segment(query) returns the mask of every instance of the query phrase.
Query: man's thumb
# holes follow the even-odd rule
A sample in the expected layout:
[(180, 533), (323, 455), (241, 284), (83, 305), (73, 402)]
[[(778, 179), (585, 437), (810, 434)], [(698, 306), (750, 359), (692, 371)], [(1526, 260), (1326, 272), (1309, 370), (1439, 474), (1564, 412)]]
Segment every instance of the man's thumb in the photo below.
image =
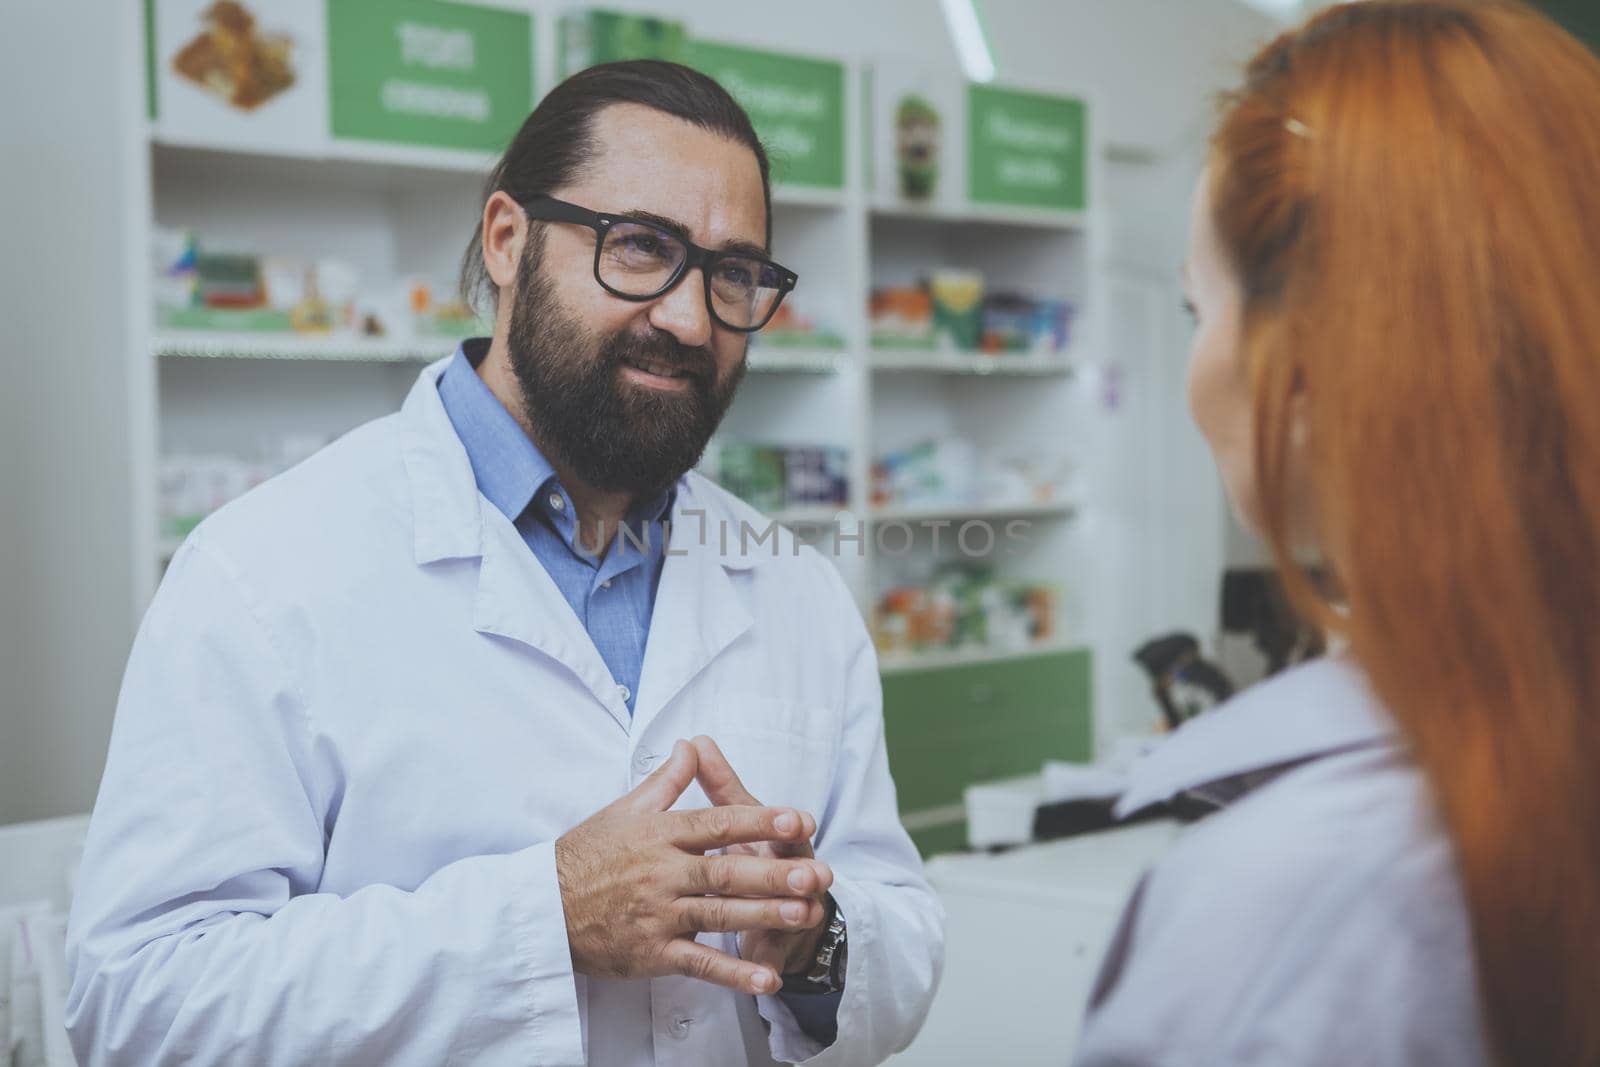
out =
[(684, 741), (675, 741), (671, 754), (666, 761), (623, 798), (625, 808), (637, 812), (659, 812), (668, 810), (695, 779), (698, 767), (697, 752), (693, 746)]

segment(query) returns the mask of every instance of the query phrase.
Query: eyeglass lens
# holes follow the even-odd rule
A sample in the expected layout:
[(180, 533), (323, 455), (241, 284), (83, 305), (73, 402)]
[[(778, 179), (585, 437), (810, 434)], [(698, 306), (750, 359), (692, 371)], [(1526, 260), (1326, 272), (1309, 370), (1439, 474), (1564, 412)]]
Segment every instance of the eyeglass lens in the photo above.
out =
[[(657, 295), (671, 282), (687, 257), (687, 248), (676, 236), (645, 224), (625, 221), (615, 223), (606, 231), (599, 258), (599, 279), (608, 287), (624, 295), (645, 298)], [(732, 254), (719, 254), (706, 264), (713, 314), (727, 326), (742, 330), (763, 325), (772, 314), (781, 295), (777, 272), (763, 260)]]

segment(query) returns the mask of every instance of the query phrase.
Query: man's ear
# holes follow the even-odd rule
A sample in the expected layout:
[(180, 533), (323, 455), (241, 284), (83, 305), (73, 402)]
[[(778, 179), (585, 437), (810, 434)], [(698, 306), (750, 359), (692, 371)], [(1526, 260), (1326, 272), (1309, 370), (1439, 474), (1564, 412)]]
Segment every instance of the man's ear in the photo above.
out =
[(481, 238), (484, 266), (489, 277), (496, 286), (502, 289), (515, 284), (525, 243), (529, 238), (529, 223), (526, 215), (518, 204), (504, 191), (497, 191), (490, 196), (485, 205), (481, 223)]

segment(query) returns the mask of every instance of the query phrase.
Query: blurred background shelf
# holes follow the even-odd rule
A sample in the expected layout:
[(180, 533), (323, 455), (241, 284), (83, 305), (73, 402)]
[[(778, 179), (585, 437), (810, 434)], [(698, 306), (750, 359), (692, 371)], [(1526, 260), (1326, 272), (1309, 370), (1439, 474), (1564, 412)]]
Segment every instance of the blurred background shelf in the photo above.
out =
[(1046, 502), (982, 503), (910, 507), (883, 507), (873, 509), (868, 518), (875, 523), (895, 522), (910, 523), (943, 520), (977, 520), (993, 518), (1073, 518), (1076, 514), (1076, 506), (1064, 501)]
[(459, 342), (448, 338), (400, 340), (330, 335), (195, 331), (169, 331), (155, 334), (152, 351), (160, 358), (403, 363), (425, 363), (449, 354)]
[(748, 356), (749, 371), (768, 373), (832, 374), (839, 372), (852, 362), (852, 357), (844, 351), (835, 349), (811, 349), (781, 345), (764, 346), (757, 344), (750, 346)]
[(1088, 228), (1088, 215), (1084, 212), (1075, 212), (965, 204), (958, 209), (940, 204), (921, 204), (880, 200), (871, 203), (870, 212), (875, 218), (915, 220), (922, 222), (949, 223), (962, 226), (1010, 227), (1028, 230), (1047, 229), (1082, 231)]
[(1014, 661), (1053, 656), (1083, 650), (1085, 646), (1064, 640), (1049, 640), (1018, 648), (973, 647), (913, 652), (886, 652), (879, 655), (880, 674), (890, 675), (958, 667), (999, 664)]
[(792, 527), (799, 525), (811, 527), (827, 527), (839, 521), (841, 515), (849, 510), (843, 505), (788, 508), (771, 513), (770, 518), (781, 525)]
[(1074, 361), (1063, 357), (1045, 357), (1029, 355), (970, 353), (934, 349), (889, 347), (876, 346), (871, 349), (869, 363), (873, 370), (888, 372), (929, 372), (945, 374), (983, 376), (997, 375), (1071, 376), (1074, 372)]

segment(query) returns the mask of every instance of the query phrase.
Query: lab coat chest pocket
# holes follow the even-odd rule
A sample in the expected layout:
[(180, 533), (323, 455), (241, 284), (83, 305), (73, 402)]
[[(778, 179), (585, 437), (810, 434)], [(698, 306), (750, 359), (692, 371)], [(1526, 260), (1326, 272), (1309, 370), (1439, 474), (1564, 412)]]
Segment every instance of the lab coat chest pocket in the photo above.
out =
[(820, 818), (829, 798), (837, 753), (838, 728), (836, 715), (830, 710), (751, 693), (729, 693), (719, 700), (706, 720), (703, 731), (717, 743), (749, 792), (765, 805), (798, 807)]

